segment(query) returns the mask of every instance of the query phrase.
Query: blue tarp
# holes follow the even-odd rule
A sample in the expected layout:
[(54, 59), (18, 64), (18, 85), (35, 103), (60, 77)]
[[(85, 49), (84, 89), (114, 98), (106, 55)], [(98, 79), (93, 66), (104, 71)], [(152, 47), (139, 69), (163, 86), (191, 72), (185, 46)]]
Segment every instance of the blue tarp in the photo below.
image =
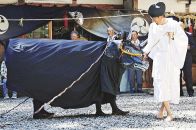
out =
[[(32, 97), (43, 102), (47, 102), (71, 84), (75, 80), (84, 72), (88, 69), (93, 62), (102, 54), (106, 44), (105, 42), (91, 41), (80, 41), (58, 40), (19, 39), (18, 39), (12, 39), (9, 41), (9, 45), (6, 51), (6, 63), (8, 71), (8, 79), (7, 84), (9, 89), (14, 90), (21, 92), (27, 96)], [(66, 108), (74, 108), (85, 107), (90, 105), (96, 101), (100, 99), (101, 90), (100, 85), (100, 60), (85, 76), (63, 95), (52, 103), (52, 105), (61, 107)]]

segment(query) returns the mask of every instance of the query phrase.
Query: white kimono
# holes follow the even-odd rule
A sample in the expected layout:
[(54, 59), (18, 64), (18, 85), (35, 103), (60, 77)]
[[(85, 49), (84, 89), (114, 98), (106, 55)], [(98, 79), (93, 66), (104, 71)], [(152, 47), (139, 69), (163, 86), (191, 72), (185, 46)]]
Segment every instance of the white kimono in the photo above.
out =
[[(188, 38), (185, 33), (183, 29), (181, 28), (179, 23), (169, 18), (167, 18), (167, 23), (163, 25), (158, 25), (155, 23), (151, 23), (149, 30), (148, 41), (148, 43), (143, 50), (145, 53), (149, 53), (149, 57), (153, 59), (152, 78), (153, 76), (154, 96), (156, 101), (158, 102), (169, 101), (172, 103), (177, 104), (179, 103), (180, 93), (180, 70), (183, 66), (187, 49), (188, 43)], [(174, 39), (169, 38), (168, 33), (169, 32), (173, 32), (174, 34)]]

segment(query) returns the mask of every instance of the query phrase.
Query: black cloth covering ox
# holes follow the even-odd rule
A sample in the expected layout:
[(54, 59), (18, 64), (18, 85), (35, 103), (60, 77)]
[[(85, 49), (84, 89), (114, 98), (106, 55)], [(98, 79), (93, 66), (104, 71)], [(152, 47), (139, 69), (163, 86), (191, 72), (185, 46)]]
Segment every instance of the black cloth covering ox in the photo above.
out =
[[(95, 62), (99, 56), (103, 53), (106, 46), (106, 42), (92, 41), (80, 41), (58, 40), (24, 39), (10, 39), (8, 47), (6, 51), (6, 63), (8, 71), (8, 79), (7, 84), (9, 89), (14, 90), (42, 102), (47, 102), (62, 91), (67, 87), (74, 81), (84, 72), (89, 68), (91, 64)], [(105, 92), (114, 96), (118, 93), (120, 77), (122, 76), (121, 71), (118, 61), (108, 58), (103, 55), (99, 61), (91, 68), (89, 72), (82, 77), (74, 86), (69, 89), (61, 96), (54, 101), (51, 105), (60, 107), (65, 108), (79, 108), (86, 107), (98, 101), (100, 101), (102, 96)]]

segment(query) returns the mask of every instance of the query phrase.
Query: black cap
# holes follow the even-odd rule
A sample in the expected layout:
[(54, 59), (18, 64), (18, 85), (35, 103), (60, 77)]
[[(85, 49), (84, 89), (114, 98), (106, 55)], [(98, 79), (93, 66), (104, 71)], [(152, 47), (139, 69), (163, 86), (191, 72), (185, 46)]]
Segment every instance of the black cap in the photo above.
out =
[(156, 4), (154, 4), (150, 6), (148, 10), (148, 14), (152, 17), (154, 17), (163, 16), (165, 12), (166, 8), (165, 4), (163, 2), (159, 2)]

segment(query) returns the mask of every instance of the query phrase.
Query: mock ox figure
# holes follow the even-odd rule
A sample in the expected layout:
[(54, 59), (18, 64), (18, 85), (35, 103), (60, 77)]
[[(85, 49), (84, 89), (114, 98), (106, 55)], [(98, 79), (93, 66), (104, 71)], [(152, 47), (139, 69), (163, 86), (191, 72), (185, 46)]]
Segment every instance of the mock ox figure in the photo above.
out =
[[(122, 65), (123, 61), (120, 57), (122, 56), (120, 48), (121, 44), (101, 42), (89, 41), (80, 41), (58, 40), (22, 39), (11, 39), (6, 50), (6, 63), (8, 71), (8, 79), (7, 84), (9, 89), (17, 91), (25, 95), (33, 98), (34, 100), (39, 101), (39, 105), (34, 105), (34, 113), (45, 103), (49, 102), (54, 97), (66, 89), (67, 89), (62, 95), (57, 97), (54, 101), (50, 102), (51, 105), (61, 107), (66, 109), (71, 108), (77, 108), (88, 107), (89, 105), (96, 104), (96, 116), (105, 115), (101, 109), (101, 104), (110, 103), (112, 108), (112, 114), (119, 115), (124, 115), (128, 113), (127, 111), (123, 111), (118, 108), (116, 102), (116, 96), (119, 91), (119, 85), (124, 69)], [(36, 118), (42, 118), (42, 114), (38, 114), (33, 117)], [(133, 58), (133, 59), (132, 62), (139, 64), (143, 64)], [(72, 85), (70, 85), (77, 80), (78, 81)], [(84, 73), (83, 77), (79, 77)], [(130, 65), (126, 66), (130, 68)]]
[[(55, 40), (27, 39), (10, 39), (9, 44), (6, 50), (6, 63), (8, 71), (8, 79), (7, 84), (9, 89), (22, 93), (27, 96), (32, 97), (34, 102), (34, 112), (36, 112), (44, 103), (48, 103), (52, 99), (60, 93), (66, 89), (67, 89), (63, 94), (50, 103), (50, 105), (55, 106), (61, 107), (66, 109), (73, 108), (78, 108), (87, 107), (92, 104), (96, 103), (97, 112), (95, 113), (98, 115), (104, 115), (101, 109), (101, 104), (106, 103), (110, 103), (112, 107), (112, 114), (119, 115), (123, 115), (129, 113), (119, 109), (116, 104), (116, 95), (118, 92), (120, 77), (121, 77), (120, 70), (120, 65), (113, 57), (108, 60), (104, 52), (106, 46), (106, 42), (84, 41)], [(45, 114), (34, 113), (34, 118), (42, 118), (42, 116), (47, 117), (45, 112), (41, 111)], [(76, 82), (72, 85), (70, 85), (74, 82)], [(81, 77), (79, 76), (84, 75)], [(78, 80), (77, 82), (74, 81)]]

